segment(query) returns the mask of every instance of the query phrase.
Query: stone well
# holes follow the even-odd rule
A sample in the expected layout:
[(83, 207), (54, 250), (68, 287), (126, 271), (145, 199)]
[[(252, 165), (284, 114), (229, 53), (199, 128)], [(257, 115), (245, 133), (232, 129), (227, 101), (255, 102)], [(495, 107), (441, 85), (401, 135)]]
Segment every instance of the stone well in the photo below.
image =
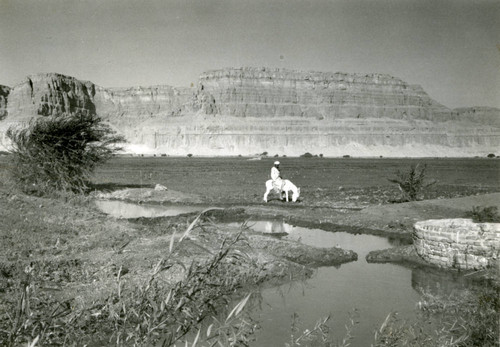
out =
[(428, 220), (415, 223), (413, 235), (414, 244), (417, 252), (423, 259), (430, 263), (443, 268), (452, 268), (464, 270), (474, 270), (483, 269), (487, 267), (493, 266), (500, 261), (500, 223), (476, 223), (469, 219), (441, 219), (439, 220)]

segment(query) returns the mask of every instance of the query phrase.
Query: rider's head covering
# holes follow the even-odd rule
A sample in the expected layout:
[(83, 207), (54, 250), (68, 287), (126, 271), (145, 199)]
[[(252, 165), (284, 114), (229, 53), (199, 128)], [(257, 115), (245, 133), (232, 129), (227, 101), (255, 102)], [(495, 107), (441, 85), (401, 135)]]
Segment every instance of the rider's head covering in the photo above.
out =
[(275, 165), (280, 165), (280, 162), (279, 161), (275, 161), (274, 164)]

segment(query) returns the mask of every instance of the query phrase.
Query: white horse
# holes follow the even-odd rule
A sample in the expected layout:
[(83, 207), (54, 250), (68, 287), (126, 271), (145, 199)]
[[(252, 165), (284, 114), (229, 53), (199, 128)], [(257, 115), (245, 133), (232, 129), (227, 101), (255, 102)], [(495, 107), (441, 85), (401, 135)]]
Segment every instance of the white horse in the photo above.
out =
[(300, 188), (297, 188), (291, 181), (284, 179), (283, 181), (282, 190), (279, 189), (273, 186), (273, 181), (271, 180), (266, 181), (266, 191), (263, 198), (264, 201), (267, 202), (267, 197), (270, 192), (274, 189), (276, 193), (280, 194), (280, 198), (283, 192), (285, 192), (287, 203), (289, 200), (289, 191), (292, 191), (292, 202), (296, 202), (300, 195)]

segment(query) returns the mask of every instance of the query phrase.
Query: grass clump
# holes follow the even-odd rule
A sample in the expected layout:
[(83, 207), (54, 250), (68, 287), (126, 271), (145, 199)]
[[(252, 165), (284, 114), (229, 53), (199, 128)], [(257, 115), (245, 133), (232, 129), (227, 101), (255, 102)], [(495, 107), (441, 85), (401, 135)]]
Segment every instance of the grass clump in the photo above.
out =
[(120, 149), (114, 145), (125, 140), (121, 136), (117, 136), (111, 128), (107, 125), (95, 114), (83, 113), (76, 113), (72, 114), (59, 114), (54, 116), (35, 118), (24, 128), (9, 128), (7, 135), (12, 145), (12, 161), (11, 174), (17, 186), (26, 193), (40, 195), (47, 195), (57, 191), (70, 191), (83, 192), (87, 187), (87, 180), (97, 165), (104, 162)]
[(446, 347), (499, 346), (500, 338), (498, 327), (500, 320), (500, 298), (498, 288), (483, 288), (479, 290), (468, 290), (453, 293), (447, 296), (431, 294), (425, 291), (419, 304), (420, 319), (412, 323), (400, 319), (396, 313), (390, 313), (375, 334), (375, 347), (398, 346), (413, 346)]
[(408, 171), (404, 172), (398, 170), (396, 173), (396, 178), (389, 178), (388, 180), (393, 183), (397, 184), (399, 188), (403, 195), (402, 201), (414, 201), (418, 200), (420, 193), (426, 188), (436, 183), (435, 180), (429, 182), (425, 182), (426, 170), (426, 165), (423, 165), (420, 169), (420, 164), (415, 165), (411, 165)]
[(495, 206), (482, 207), (480, 206), (473, 206), (472, 210), (466, 213), (466, 217), (472, 219), (476, 223), (500, 223), (500, 216), (498, 212), (498, 208)]
[(318, 320), (313, 328), (303, 330), (301, 327), (301, 323), (300, 318), (297, 313), (292, 314), (290, 341), (285, 343), (285, 347), (306, 346), (342, 347), (346, 347), (350, 346), (354, 337), (352, 333), (353, 329), (357, 323), (358, 312), (355, 308), (349, 315), (350, 316), (349, 320), (345, 325), (346, 330), (342, 340), (338, 339), (335, 341), (331, 330), (327, 323), (330, 319), (330, 316), (324, 317)]

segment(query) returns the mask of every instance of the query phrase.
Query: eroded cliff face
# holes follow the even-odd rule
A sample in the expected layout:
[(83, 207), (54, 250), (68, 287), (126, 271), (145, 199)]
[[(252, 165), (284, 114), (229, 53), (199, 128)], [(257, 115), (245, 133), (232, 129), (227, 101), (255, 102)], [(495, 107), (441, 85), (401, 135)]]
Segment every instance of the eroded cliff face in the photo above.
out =
[(330, 120), (344, 118), (380, 118), (403, 119), (424, 119), (436, 121), (443, 121), (451, 119), (451, 111), (430, 98), (420, 86), (410, 85), (392, 76), (380, 74), (361, 74), (302, 72), (274, 69), (241, 68), (210, 71), (202, 74), (200, 78), (200, 89), (214, 97), (218, 113), (224, 115), (233, 115), (239, 117), (300, 117)]
[(6, 120), (14, 122), (25, 121), (30, 119), (34, 116), (49, 116), (57, 113), (68, 112), (86, 111), (95, 113), (95, 107), (93, 100), (95, 93), (95, 87), (93, 83), (85, 81), (80, 81), (72, 77), (56, 74), (39, 74), (29, 76), (22, 82), (10, 90), (8, 98), (7, 109), (8, 115)]
[[(133, 152), (179, 155), (252, 155), (259, 153), (298, 155), (308, 152), (330, 156), (456, 156), (484, 155), (495, 151), (500, 145), (500, 110), (481, 107), (451, 110), (433, 100), (418, 86), (410, 85), (394, 77), (379, 74), (309, 73), (286, 70), (244, 68), (210, 71), (202, 74), (197, 88), (176, 88), (168, 86), (121, 88), (105, 88), (70, 77), (57, 74), (43, 74), (30, 77), (5, 93), (7, 102), (4, 119), (0, 121), (0, 132), (4, 133), (8, 126), (26, 121), (34, 116), (46, 116), (59, 112), (91, 112), (99, 115), (127, 138), (127, 148)], [(0, 115), (2, 108), (0, 91)]]
[[(138, 87), (128, 88), (103, 88), (87, 81), (80, 81), (72, 77), (52, 73), (29, 76), (23, 81), (11, 89), (8, 97), (4, 119), (0, 124), (0, 139), (6, 144), (5, 132), (10, 126), (27, 123), (34, 116), (48, 116), (63, 112), (85, 112), (97, 114), (114, 126), (116, 130), (122, 133), (127, 133), (131, 129), (135, 132), (140, 131), (141, 123), (152, 118), (160, 125), (165, 122), (167, 118), (181, 115), (184, 104), (192, 99), (192, 92), (187, 88), (175, 88), (168, 86)], [(0, 102), (0, 113), (2, 108)]]
[(465, 108), (459, 108), (453, 109), (453, 113), (456, 115), (455, 118), (464, 121), (469, 121), (474, 123), (489, 124), (500, 128), (500, 109), (496, 108), (488, 107), (467, 107)]
[(9, 94), (10, 90), (10, 88), (6, 86), (0, 85), (0, 120), (4, 119), (7, 115), (7, 98)]

